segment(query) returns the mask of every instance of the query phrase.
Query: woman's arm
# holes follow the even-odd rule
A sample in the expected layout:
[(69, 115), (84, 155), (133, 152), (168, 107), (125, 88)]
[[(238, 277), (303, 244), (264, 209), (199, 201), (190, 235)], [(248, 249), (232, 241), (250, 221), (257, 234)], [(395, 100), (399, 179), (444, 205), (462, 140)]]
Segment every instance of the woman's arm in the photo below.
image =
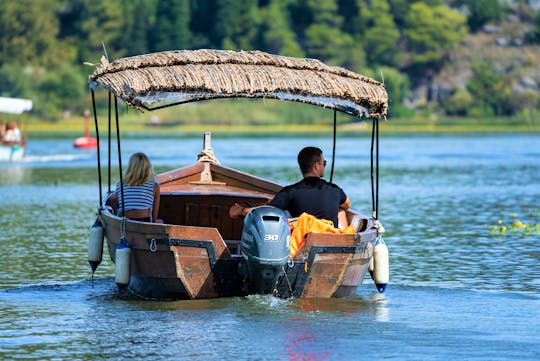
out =
[(160, 202), (160, 188), (158, 183), (156, 182), (154, 185), (153, 195), (154, 197), (152, 212), (152, 219), (154, 223), (158, 219), (158, 215)]

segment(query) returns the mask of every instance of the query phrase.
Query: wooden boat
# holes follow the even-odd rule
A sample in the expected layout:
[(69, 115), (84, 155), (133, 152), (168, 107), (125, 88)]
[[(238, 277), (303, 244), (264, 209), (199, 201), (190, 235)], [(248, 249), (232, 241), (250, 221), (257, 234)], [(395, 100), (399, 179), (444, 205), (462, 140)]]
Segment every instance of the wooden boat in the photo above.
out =
[[(0, 113), (8, 115), (14, 115), (18, 118), (15, 120), (6, 118), (2, 121), (0, 121), (0, 126), (5, 127), (9, 123), (16, 125), (17, 131), (20, 135), (20, 129), (22, 121), (22, 114), (31, 110), (33, 105), (32, 100), (16, 98), (0, 97)], [(2, 134), (0, 138), (0, 161), (18, 161), (22, 159), (24, 155), (27, 139), (26, 132), (23, 132), (17, 140), (9, 139)], [(4, 128), (2, 132), (6, 132)]]
[[(164, 224), (140, 222), (117, 216), (116, 209), (119, 205), (109, 204), (102, 194), (101, 164), (98, 150), (98, 166), (100, 195), (97, 224), (92, 229), (103, 230), (111, 259), (116, 263), (117, 283), (142, 298), (155, 299), (192, 299), (237, 296), (255, 293), (270, 293), (280, 297), (347, 297), (353, 295), (363, 280), (373, 255), (374, 243), (381, 236), (375, 224), (378, 199), (373, 197), (374, 216), (363, 216), (352, 210), (346, 212), (346, 221), (355, 225), (355, 234), (310, 233), (294, 257), (289, 256), (289, 234), (274, 232), (265, 231), (282, 223), (282, 211), (265, 206), (282, 186), (249, 174), (218, 164), (213, 154), (208, 133), (196, 164), (162, 173), (157, 176), (161, 191), (159, 215)], [(110, 64), (105, 58), (89, 78), (93, 100), (95, 88), (100, 87), (109, 90), (109, 105), (113, 96), (117, 131), (119, 127), (117, 97), (134, 108), (151, 110), (186, 102), (227, 97), (268, 97), (302, 102), (327, 107), (335, 111), (341, 111), (358, 117), (369, 116), (373, 118), (374, 140), (378, 139), (378, 119), (386, 115), (387, 95), (383, 84), (341, 68), (328, 66), (316, 60), (291, 58), (258, 52), (240, 52), (213, 50), (195, 50), (157, 53), (116, 60)], [(236, 203), (254, 207), (245, 220), (229, 218), (229, 207)], [(94, 271), (102, 257), (94, 256), (89, 258)], [(128, 273), (126, 280), (119, 283), (118, 272), (122, 273), (121, 267)], [(98, 123), (94, 104), (94, 116), (99, 145)], [(263, 235), (265, 239), (259, 239), (249, 231)], [(117, 142), (120, 149), (120, 134), (118, 130)], [(121, 182), (122, 161), (119, 157)], [(95, 239), (99, 245), (99, 230)]]

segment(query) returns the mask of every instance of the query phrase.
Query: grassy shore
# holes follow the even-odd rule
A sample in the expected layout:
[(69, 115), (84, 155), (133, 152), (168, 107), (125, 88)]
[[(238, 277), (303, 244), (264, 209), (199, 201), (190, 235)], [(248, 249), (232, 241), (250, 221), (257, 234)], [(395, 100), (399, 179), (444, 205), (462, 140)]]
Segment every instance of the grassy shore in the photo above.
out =
[[(257, 101), (249, 100), (217, 101), (188, 104), (178, 107), (172, 107), (153, 112), (142, 113), (124, 106), (119, 109), (120, 126), (123, 136), (134, 137), (148, 136), (177, 137), (198, 136), (208, 129), (218, 136), (264, 136), (273, 135), (284, 136), (311, 135), (315, 136), (333, 134), (333, 113), (329, 110), (302, 104), (269, 100)], [(477, 133), (508, 132), (540, 133), (540, 119), (522, 120), (518, 118), (461, 118), (416, 116), (408, 118), (390, 118), (380, 124), (381, 135), (401, 133), (458, 133), (473, 132)], [(83, 135), (85, 120), (81, 115), (64, 117), (56, 120), (45, 120), (30, 116), (27, 122), (28, 135), (36, 138), (45, 137), (76, 137)], [(371, 134), (371, 120), (360, 121), (338, 112), (337, 123), (339, 136)], [(108, 129), (108, 115), (105, 111), (98, 111), (98, 124), (101, 133)], [(94, 134), (94, 120), (93, 115), (90, 120), (90, 131)], [(114, 130), (114, 115), (112, 121)]]

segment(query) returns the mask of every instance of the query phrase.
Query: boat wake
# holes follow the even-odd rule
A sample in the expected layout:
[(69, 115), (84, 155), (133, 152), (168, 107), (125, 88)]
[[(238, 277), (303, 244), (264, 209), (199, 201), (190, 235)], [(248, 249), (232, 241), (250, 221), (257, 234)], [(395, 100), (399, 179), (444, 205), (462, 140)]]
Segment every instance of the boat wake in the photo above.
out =
[(54, 154), (52, 155), (26, 155), (23, 159), (18, 162), (23, 163), (38, 163), (61, 162), (68, 162), (78, 160), (89, 159), (93, 159), (91, 154), (85, 155), (87, 154)]
[(78, 293), (83, 298), (87, 298), (89, 292), (94, 293), (97, 295), (114, 295), (116, 290), (111, 285), (111, 281), (112, 277), (105, 277), (103, 278), (96, 278), (93, 280), (87, 279), (75, 282), (57, 283), (38, 284), (22, 285), (18, 287), (0, 290), (0, 299), (7, 297), (18, 297), (15, 295), (33, 295), (37, 297), (47, 297), (46, 295), (53, 293), (55, 294), (54, 298), (63, 296), (75, 298)]

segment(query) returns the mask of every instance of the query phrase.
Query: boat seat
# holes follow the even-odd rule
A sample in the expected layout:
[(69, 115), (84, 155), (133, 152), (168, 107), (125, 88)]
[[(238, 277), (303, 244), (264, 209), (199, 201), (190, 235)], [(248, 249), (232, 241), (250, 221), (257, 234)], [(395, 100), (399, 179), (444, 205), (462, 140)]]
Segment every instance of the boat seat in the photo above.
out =
[(267, 199), (259, 196), (248, 195), (243, 197), (224, 195), (176, 194), (162, 194), (160, 203), (159, 218), (163, 219), (165, 223), (179, 225), (217, 228), (223, 239), (234, 240), (240, 240), (243, 227), (243, 220), (240, 218), (232, 219), (229, 215), (229, 209), (235, 203), (243, 204), (247, 202), (257, 205), (261, 205), (266, 204)]
[(351, 212), (347, 212), (348, 225), (353, 225), (355, 232), (362, 232), (366, 230), (368, 225), (368, 220), (364, 215), (356, 214)]
[(239, 256), (240, 254), (240, 246), (241, 240), (232, 240), (226, 239), (228, 240), (224, 240), (224, 241), (231, 252), (231, 255), (234, 256), (234, 255)]

